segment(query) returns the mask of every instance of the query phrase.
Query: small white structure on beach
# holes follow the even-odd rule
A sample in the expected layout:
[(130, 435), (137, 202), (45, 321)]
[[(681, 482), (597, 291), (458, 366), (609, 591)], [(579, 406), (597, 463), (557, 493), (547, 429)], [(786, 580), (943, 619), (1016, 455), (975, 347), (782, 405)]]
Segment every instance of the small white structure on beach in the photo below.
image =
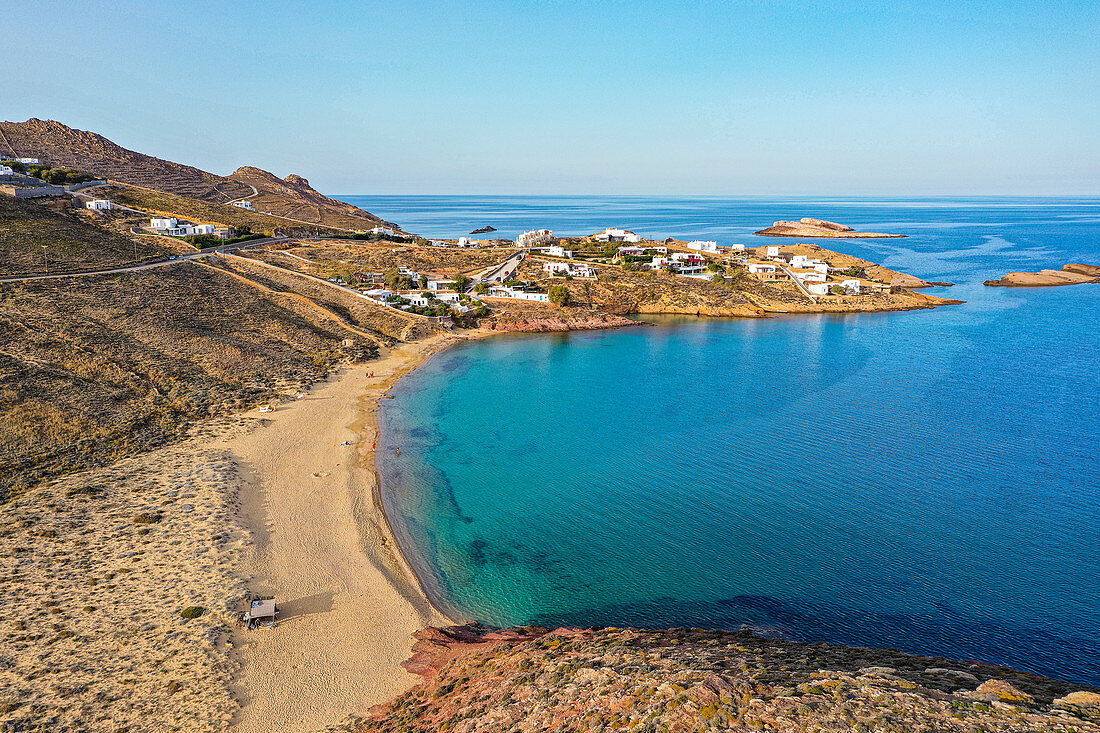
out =
[(230, 202), (230, 205), (243, 209), (251, 211), (255, 211), (254, 205), (251, 201), (245, 200), (239, 200), (237, 201)]
[(609, 227), (602, 231), (591, 236), (595, 241), (615, 242), (620, 241), (634, 243), (641, 241), (639, 235), (632, 231)]
[(516, 242), (517, 246), (524, 247), (535, 247), (547, 244), (553, 240), (553, 231), (546, 229), (538, 229), (536, 230), (526, 231), (517, 237)]
[(100, 200), (91, 200), (86, 202), (86, 208), (92, 210), (110, 210), (112, 207), (110, 200)]

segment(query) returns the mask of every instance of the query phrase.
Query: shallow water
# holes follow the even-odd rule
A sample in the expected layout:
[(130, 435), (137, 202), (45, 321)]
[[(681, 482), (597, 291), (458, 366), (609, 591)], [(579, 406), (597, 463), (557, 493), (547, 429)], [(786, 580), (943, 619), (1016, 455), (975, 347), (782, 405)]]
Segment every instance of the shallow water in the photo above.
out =
[[(384, 431), (380, 455), (385, 500), (403, 546), (435, 598), (458, 614), (501, 625), (529, 622), (652, 626), (758, 626), (787, 636), (990, 661), (1084, 682), (1100, 683), (1100, 327), (1100, 286), (1029, 289), (985, 288), (981, 281), (1011, 270), (1057, 266), (1070, 261), (1100, 262), (1100, 200), (1020, 199), (816, 202), (804, 200), (474, 198), (457, 200), (362, 198), (359, 205), (420, 233), (454, 236), (491, 223), (507, 236), (536, 225), (576, 233), (617, 225), (655, 236), (711, 237), (723, 243), (765, 241), (745, 234), (776, 219), (814, 215), (868, 229), (911, 234), (910, 239), (822, 243), (954, 287), (928, 291), (966, 300), (966, 305), (894, 314), (783, 317), (763, 320), (652, 319), (652, 325), (607, 332), (499, 337), (450, 349), (398, 384), (381, 409)], [(426, 229), (434, 206), (446, 231)]]

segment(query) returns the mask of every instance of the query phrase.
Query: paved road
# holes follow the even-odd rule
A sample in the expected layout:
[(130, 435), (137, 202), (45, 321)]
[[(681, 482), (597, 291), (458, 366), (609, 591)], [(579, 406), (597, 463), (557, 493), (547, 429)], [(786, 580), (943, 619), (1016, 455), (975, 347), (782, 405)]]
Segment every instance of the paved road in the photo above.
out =
[(492, 268), (474, 279), (474, 284), (482, 282), (502, 282), (508, 278), (518, 267), (526, 255), (526, 251), (522, 251), (512, 255), (502, 263), (494, 268)]
[(173, 265), (208, 256), (240, 249), (247, 249), (283, 241), (289, 238), (282, 237), (260, 239), (238, 244), (205, 248), (197, 252), (180, 255), (172, 259), (119, 268), (83, 271), (72, 273), (68, 273), (0, 278), (0, 283), (26, 282), (30, 281), (60, 279), (91, 276), (127, 273)]

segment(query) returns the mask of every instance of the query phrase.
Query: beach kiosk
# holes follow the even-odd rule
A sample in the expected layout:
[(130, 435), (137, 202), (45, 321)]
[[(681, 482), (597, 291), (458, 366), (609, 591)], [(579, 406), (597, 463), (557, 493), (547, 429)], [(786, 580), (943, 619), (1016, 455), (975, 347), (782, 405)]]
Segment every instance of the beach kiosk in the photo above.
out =
[(266, 625), (270, 627), (274, 627), (277, 614), (277, 607), (275, 599), (260, 600), (251, 600), (250, 609), (244, 614), (244, 619), (246, 626), (250, 629), (254, 629), (261, 625)]

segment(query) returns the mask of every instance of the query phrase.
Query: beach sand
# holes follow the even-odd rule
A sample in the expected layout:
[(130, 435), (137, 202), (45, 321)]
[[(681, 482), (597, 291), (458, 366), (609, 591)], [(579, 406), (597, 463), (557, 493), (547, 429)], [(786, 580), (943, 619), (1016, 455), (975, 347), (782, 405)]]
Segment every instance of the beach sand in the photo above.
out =
[(223, 447), (241, 471), (241, 516), (254, 541), (244, 554), (245, 579), (251, 592), (276, 597), (281, 617), (276, 629), (237, 630), (232, 637), (241, 670), (234, 690), (241, 705), (234, 727), (242, 733), (313, 731), (342, 721), (398, 694), (420, 680), (399, 666), (411, 654), (411, 635), (420, 628), (449, 621), (429, 604), (397, 547), (380, 506), (372, 445), (378, 441), (376, 405), (397, 380), (458, 337), (442, 335), (388, 349), (379, 359), (349, 368), (325, 383), (317, 384), (306, 396), (261, 416), (264, 428), (228, 438)]

